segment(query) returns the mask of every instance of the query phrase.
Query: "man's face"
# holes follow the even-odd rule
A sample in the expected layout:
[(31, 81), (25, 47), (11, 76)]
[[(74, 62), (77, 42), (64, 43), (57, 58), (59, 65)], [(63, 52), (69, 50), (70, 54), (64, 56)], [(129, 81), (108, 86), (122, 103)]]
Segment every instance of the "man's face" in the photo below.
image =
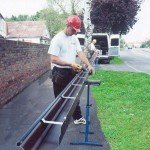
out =
[(68, 36), (72, 36), (73, 34), (77, 34), (76, 30), (74, 29), (70, 26), (68, 26), (67, 29), (67, 34)]

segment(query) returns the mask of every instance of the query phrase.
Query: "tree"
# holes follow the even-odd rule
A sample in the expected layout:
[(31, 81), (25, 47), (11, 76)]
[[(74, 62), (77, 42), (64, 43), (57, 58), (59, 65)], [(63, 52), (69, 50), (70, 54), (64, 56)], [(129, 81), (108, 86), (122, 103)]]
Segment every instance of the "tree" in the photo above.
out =
[(65, 21), (67, 17), (66, 14), (60, 14), (54, 10), (49, 8), (45, 9), (44, 9), (40, 11), (39, 18), (38, 20), (45, 20), (47, 24), (47, 26), (51, 36), (53, 37), (58, 31), (62, 30), (65, 26)]
[(31, 20), (30, 16), (26, 15), (22, 15), (16, 16), (13, 15), (9, 18), (5, 18), (6, 21), (14, 22), (15, 21), (26, 21)]
[(85, 31), (85, 41), (84, 45), (85, 51), (84, 49), (85, 52), (89, 51), (89, 46), (91, 42), (92, 38), (93, 29), (94, 27), (91, 22), (90, 16), (91, 4), (92, 0), (85, 0), (83, 12), (84, 14), (84, 19), (83, 19)]
[(143, 0), (94, 0), (92, 1), (91, 20), (94, 25), (95, 25), (94, 32), (106, 32), (112, 34), (126, 34), (133, 26), (137, 21), (136, 14), (137, 16), (137, 13), (140, 9), (140, 5), (142, 1)]
[(141, 48), (150, 48), (150, 40), (146, 40), (148, 41), (143, 42), (140, 47)]
[(40, 15), (41, 13), (40, 12), (36, 12), (36, 14), (31, 16), (30, 19), (30, 20), (35, 21), (40, 19)]
[(51, 8), (60, 13), (62, 13), (66, 15), (69, 14), (74, 15), (78, 14), (81, 10), (81, 5), (82, 1), (80, 0), (47, 0), (49, 5), (49, 8)]
[(120, 44), (120, 48), (124, 48), (126, 45), (126, 43), (124, 39), (122, 38), (121, 37)]
[(27, 15), (19, 15), (17, 18), (18, 21), (24, 21), (29, 20), (30, 17)]

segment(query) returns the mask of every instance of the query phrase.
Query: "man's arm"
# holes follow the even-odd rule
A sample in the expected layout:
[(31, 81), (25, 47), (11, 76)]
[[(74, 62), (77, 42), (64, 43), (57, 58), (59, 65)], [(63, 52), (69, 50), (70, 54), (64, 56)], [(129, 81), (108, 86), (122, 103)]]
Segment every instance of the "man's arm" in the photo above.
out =
[(73, 63), (69, 63), (65, 61), (63, 61), (60, 59), (58, 59), (60, 58), (56, 56), (51, 54), (50, 57), (52, 63), (62, 66), (68, 66), (72, 68), (72, 69), (76, 71), (77, 70), (81, 70), (81, 66), (79, 64)]
[(70, 66), (71, 68), (71, 63), (66, 62), (59, 59), (60, 58), (54, 55), (50, 55), (51, 62), (58, 65), (63, 66)]
[(92, 66), (88, 60), (84, 52), (83, 51), (79, 51), (81, 52), (78, 52), (78, 56), (82, 62), (88, 66), (89, 72), (91, 75), (94, 70)]

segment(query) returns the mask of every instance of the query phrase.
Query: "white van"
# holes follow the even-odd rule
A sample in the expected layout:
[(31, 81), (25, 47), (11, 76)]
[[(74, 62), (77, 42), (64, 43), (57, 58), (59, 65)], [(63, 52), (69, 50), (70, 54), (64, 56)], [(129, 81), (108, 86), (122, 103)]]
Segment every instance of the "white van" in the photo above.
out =
[(80, 43), (82, 50), (84, 48), (85, 36), (85, 34), (78, 34), (76, 35)]
[[(107, 61), (105, 62), (109, 63), (109, 42), (110, 44), (109, 40), (109, 37), (107, 33), (93, 33), (92, 36), (92, 40), (94, 39), (98, 40), (97, 41), (95, 45), (96, 48), (102, 51), (101, 54), (103, 54), (99, 56), (99, 59), (102, 60)], [(77, 34), (77, 36), (79, 40), (81, 47), (84, 48), (85, 34)]]
[(110, 36), (110, 45), (109, 54), (107, 55), (112, 56), (119, 56), (120, 50), (120, 36), (118, 34), (114, 34)]

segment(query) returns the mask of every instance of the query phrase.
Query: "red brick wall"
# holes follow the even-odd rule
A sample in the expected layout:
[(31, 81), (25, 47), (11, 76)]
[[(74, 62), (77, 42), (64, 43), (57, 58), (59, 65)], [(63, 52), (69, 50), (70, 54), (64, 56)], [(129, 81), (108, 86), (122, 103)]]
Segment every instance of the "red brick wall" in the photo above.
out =
[(42, 74), (50, 69), (50, 64), (49, 57), (47, 53), (49, 47), (48, 45), (38, 44), (29, 43), (13, 41), (6, 40), (0, 39), (0, 106), (4, 105), (6, 103), (11, 100), (12, 97), (14, 96), (27, 86), (33, 81), (35, 80)]

